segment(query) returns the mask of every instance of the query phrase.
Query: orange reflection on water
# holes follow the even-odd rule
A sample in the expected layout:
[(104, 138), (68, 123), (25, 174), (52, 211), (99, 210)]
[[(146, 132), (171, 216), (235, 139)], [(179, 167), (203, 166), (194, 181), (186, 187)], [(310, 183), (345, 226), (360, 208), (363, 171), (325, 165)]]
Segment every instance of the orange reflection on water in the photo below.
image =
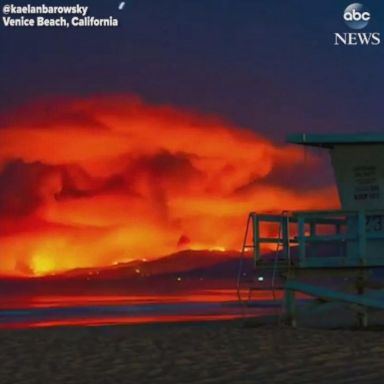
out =
[[(224, 320), (234, 319), (242, 316), (243, 312), (234, 289), (213, 289), (175, 294), (151, 295), (91, 295), (69, 296), (42, 295), (4, 298), (0, 300), (0, 328), (26, 328), (68, 326), (94, 326), (128, 324), (166, 323)], [(251, 300), (258, 305), (247, 312), (249, 316), (265, 314), (275, 311), (275, 307), (264, 307), (262, 302), (271, 303), (273, 296), (270, 291), (257, 291)], [(276, 299), (281, 298), (281, 294), (277, 293)]]
[[(231, 289), (220, 289), (215, 290), (207, 290), (195, 292), (184, 292), (177, 294), (172, 294), (150, 295), (146, 294), (136, 295), (79, 295), (75, 296), (69, 295), (44, 295), (8, 297), (0, 299), (0, 309), (9, 308), (51, 308), (55, 307), (62, 308), (76, 306), (76, 307), (106, 305), (111, 306), (115, 305), (146, 304), (179, 303), (191, 303), (195, 302), (208, 303), (232, 301), (237, 300), (236, 290)], [(257, 294), (257, 299), (261, 300), (272, 299), (271, 294), (267, 291), (259, 291)]]
[(4, 324), (0, 327), (11, 328), (38, 328), (64, 326), (96, 326), (119, 325), (128, 325), (158, 323), (167, 323), (190, 322), (204, 321), (227, 320), (235, 319), (240, 317), (240, 315), (230, 314), (217, 314), (213, 315), (171, 315), (153, 316), (131, 317), (116, 317), (98, 318), (76, 319), (69, 319), (46, 321), (24, 323), (22, 324), (9, 324), (11, 325)]

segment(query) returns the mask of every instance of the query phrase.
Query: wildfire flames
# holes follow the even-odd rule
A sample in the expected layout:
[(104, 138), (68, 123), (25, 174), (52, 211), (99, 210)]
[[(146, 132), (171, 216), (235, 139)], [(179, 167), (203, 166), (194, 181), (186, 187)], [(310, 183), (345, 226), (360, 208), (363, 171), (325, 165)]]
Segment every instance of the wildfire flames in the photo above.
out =
[[(300, 149), (278, 146), (252, 131), (237, 127), (216, 117), (203, 115), (170, 106), (149, 105), (135, 96), (105, 96), (75, 99), (69, 98), (32, 102), (2, 116), (0, 120), (0, 272), (4, 274), (39, 275), (77, 267), (106, 265), (138, 258), (154, 258), (174, 252), (180, 248), (221, 249), (240, 249), (246, 216), (249, 211), (280, 211), (284, 209), (323, 208), (338, 205), (334, 187), (308, 188), (299, 184), (297, 174), (303, 161), (303, 154)], [(300, 169), (302, 179), (321, 168), (321, 161), (313, 156), (307, 156), (304, 168)]]

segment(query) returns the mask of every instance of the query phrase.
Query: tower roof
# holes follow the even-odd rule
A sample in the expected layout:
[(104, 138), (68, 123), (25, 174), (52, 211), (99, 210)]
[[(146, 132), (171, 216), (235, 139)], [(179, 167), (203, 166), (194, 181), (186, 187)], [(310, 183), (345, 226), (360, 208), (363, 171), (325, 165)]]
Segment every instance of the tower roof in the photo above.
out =
[(379, 144), (384, 144), (384, 133), (372, 133), (350, 134), (308, 134), (303, 133), (299, 134), (294, 134), (288, 135), (286, 141), (289, 143), (312, 146), (331, 148), (337, 145)]

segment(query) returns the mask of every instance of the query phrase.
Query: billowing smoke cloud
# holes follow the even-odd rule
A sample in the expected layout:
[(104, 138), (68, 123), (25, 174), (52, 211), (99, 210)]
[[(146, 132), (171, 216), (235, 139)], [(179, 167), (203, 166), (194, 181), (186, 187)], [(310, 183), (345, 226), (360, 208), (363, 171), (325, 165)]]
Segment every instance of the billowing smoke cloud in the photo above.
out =
[(134, 96), (98, 97), (42, 100), (19, 108), (0, 118), (0, 245), (2, 260), (0, 269), (3, 273), (38, 274), (76, 267), (103, 265), (138, 258), (153, 258), (173, 252), (181, 248), (240, 248), (247, 213), (252, 210), (278, 212), (284, 209), (296, 209), (323, 208), (338, 205), (334, 187), (308, 184), (309, 175), (321, 170), (321, 160), (308, 154), (303, 168), (303, 151), (290, 147), (279, 147), (254, 132), (237, 127), (216, 117), (203, 115), (169, 106), (150, 105)]

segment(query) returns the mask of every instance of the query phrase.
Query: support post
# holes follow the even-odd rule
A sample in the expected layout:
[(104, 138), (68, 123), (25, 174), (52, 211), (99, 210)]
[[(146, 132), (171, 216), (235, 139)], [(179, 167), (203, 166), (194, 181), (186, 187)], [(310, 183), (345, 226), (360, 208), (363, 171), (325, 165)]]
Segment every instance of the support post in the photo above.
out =
[[(355, 283), (357, 294), (362, 295), (364, 295), (365, 291), (366, 279), (366, 274), (362, 271), (361, 270), (356, 280), (356, 285)], [(366, 328), (368, 325), (368, 315), (367, 310), (362, 311), (364, 312), (358, 312), (357, 315), (358, 326), (361, 328)]]
[(287, 324), (295, 328), (297, 324), (296, 321), (296, 309), (295, 294), (295, 290), (291, 289), (287, 286), (287, 282), (292, 279), (294, 278), (294, 272), (293, 270), (289, 272), (288, 271), (287, 278), (284, 293), (284, 304), (285, 320)]
[(285, 309), (285, 315), (286, 323), (291, 326), (295, 328), (297, 324), (296, 323), (296, 310), (295, 295), (295, 291), (286, 288), (285, 291), (285, 303), (284, 301)]
[(363, 210), (359, 210), (358, 215), (358, 227), (357, 225), (358, 231), (358, 250), (360, 263), (362, 266), (366, 265), (366, 215), (364, 211)]

